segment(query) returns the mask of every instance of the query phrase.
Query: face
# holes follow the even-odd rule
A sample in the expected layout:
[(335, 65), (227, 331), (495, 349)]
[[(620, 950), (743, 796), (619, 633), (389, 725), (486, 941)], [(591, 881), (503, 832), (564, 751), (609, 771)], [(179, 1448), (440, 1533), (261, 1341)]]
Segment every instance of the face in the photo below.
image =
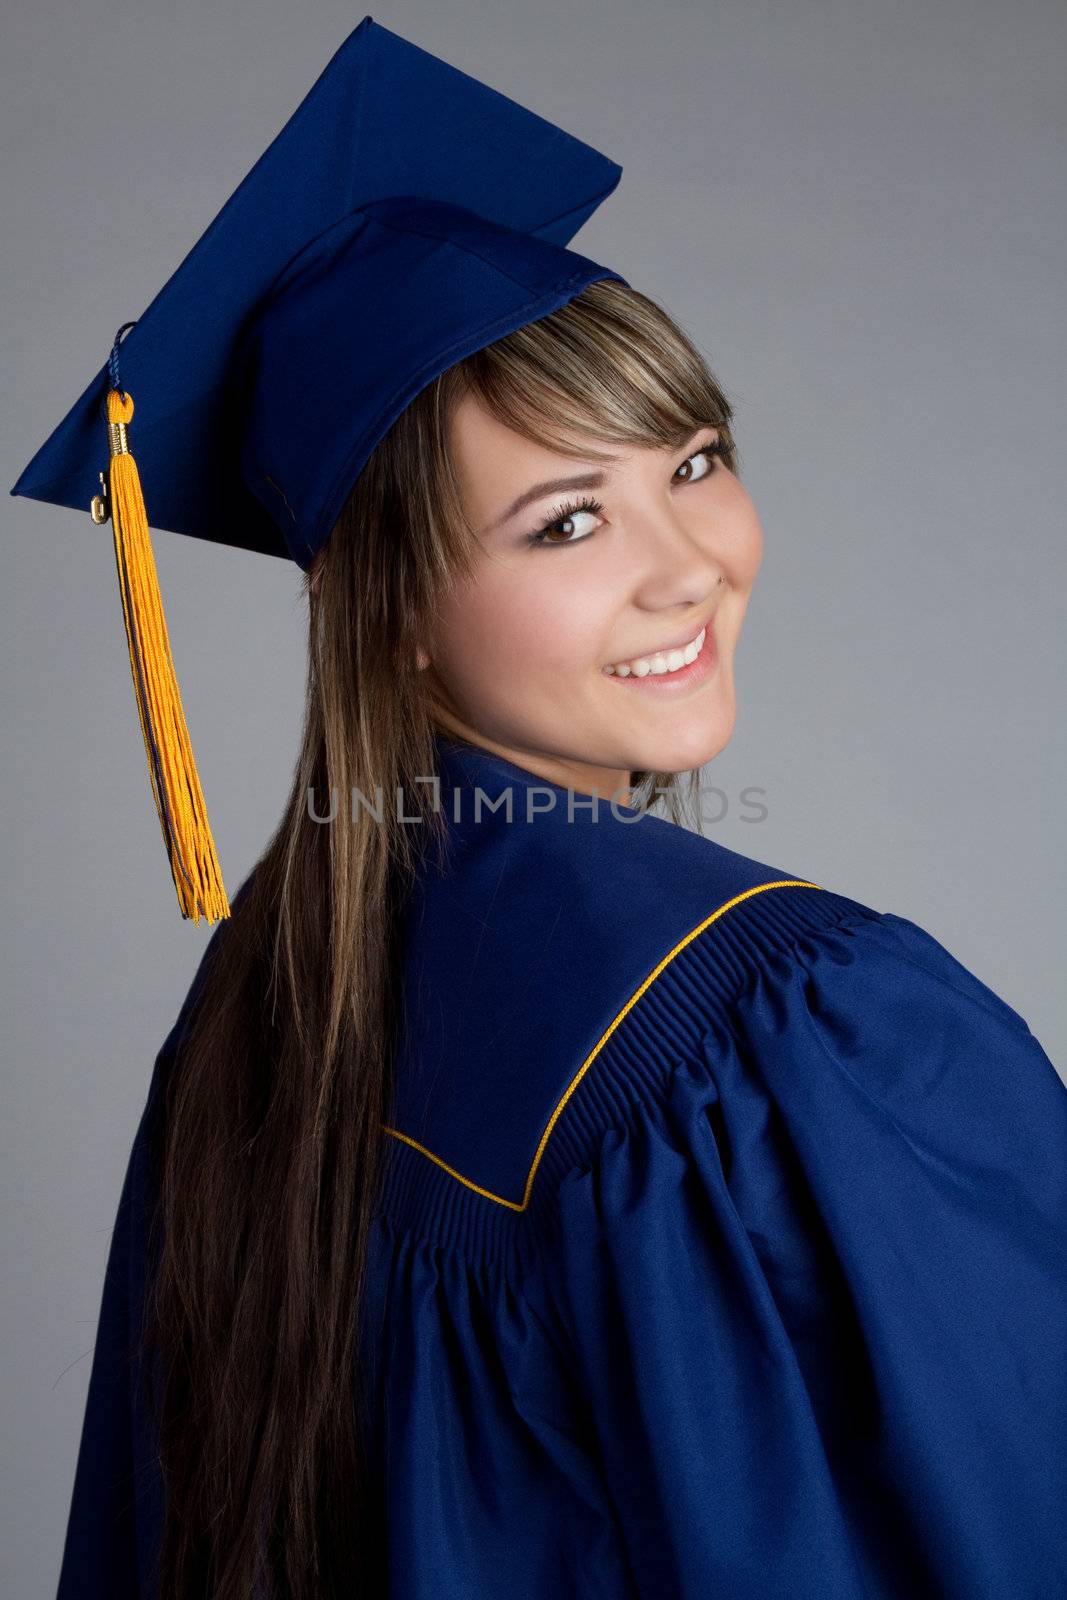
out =
[[(680, 772), (709, 762), (729, 741), (735, 720), (734, 652), (762, 554), (762, 529), (748, 491), (716, 456), (700, 452), (720, 435), (704, 426), (679, 450), (590, 445), (600, 459), (565, 457), (508, 429), (468, 393), (453, 412), (451, 440), (464, 508), (478, 536), (474, 574), (443, 599), (433, 633), (417, 653), (439, 725), (562, 787), (627, 801), (632, 770)], [(700, 652), (670, 653), (699, 638), (705, 634)], [(656, 673), (661, 664), (682, 670)]]

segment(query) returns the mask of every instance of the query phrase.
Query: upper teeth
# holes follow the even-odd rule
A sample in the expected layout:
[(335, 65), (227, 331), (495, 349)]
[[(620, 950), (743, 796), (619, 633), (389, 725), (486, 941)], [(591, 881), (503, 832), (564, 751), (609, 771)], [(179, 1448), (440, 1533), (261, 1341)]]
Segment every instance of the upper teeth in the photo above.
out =
[(610, 665), (603, 669), (608, 674), (623, 676), (633, 675), (641, 677), (649, 674), (658, 675), (676, 671), (695, 660), (701, 649), (706, 635), (706, 624), (687, 646), (621, 663)]

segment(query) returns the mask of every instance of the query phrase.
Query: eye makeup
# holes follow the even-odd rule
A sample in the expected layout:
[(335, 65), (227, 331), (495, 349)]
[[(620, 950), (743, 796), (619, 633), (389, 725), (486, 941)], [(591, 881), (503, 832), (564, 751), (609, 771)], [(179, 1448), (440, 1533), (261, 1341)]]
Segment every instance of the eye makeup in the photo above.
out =
[[(577, 538), (553, 539), (548, 536), (561, 524), (581, 514), (599, 516), (603, 510), (602, 503), (589, 495), (555, 507), (548, 521), (525, 537), (529, 545), (570, 545), (582, 542), (591, 535), (587, 533)], [(712, 463), (707, 473), (696, 479), (681, 479), (681, 483), (702, 482), (713, 473), (715, 458), (721, 458), (726, 454), (727, 446), (720, 437), (706, 442), (690, 454), (681, 465), (685, 466), (700, 456), (707, 456)]]

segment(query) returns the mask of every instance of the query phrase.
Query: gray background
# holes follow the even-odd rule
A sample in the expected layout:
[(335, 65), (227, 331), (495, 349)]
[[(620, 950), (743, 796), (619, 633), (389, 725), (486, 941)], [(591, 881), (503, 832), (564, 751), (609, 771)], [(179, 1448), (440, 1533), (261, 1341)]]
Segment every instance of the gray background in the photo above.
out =
[[(665, 303), (704, 349), (735, 405), (743, 475), (763, 516), (767, 550), (740, 644), (738, 731), (708, 775), (730, 806), (711, 834), (733, 848), (919, 922), (1024, 1015), (1062, 1073), (1067, 1067), (1063, 820), (1064, 552), (1062, 409), (1064, 216), (1063, 88), (1067, 12), (1045, 0), (964, 4), (956, 0), (728, 0), (718, 3), (421, 3), (375, 8), (378, 21), (532, 107), (621, 161), (624, 179), (575, 244)], [(4, 763), (4, 1469), (0, 1588), (12, 1597), (51, 1593), (58, 1570), (111, 1225), (153, 1058), (181, 1003), (209, 930), (182, 923), (163, 854), (129, 678), (109, 530), (72, 511), (7, 498), (3, 605)], [(5, 273), (1, 442), (5, 491), (105, 358), (117, 326), (141, 313), (365, 12), (339, 3), (172, 6), (47, 0), (8, 18), (0, 66)], [(230, 894), (273, 829), (295, 756), (304, 672), (299, 572), (288, 564), (165, 533), (154, 544), (183, 699)], [(744, 786), (765, 789), (766, 821), (744, 823)]]

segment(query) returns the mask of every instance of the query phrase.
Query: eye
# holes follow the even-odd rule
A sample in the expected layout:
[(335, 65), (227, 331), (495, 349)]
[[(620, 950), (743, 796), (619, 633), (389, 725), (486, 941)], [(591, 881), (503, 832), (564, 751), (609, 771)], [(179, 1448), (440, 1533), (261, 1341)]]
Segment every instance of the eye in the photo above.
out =
[(706, 468), (696, 478), (692, 474), (681, 480), (688, 483), (699, 481), (713, 473), (716, 458), (722, 458), (726, 452), (726, 445), (720, 438), (708, 442), (686, 460), (678, 470), (688, 466), (701, 458), (706, 458)]
[(546, 543), (575, 544), (587, 538), (593, 530), (591, 529), (575, 538), (552, 539), (548, 536), (555, 532), (560, 525), (573, 522), (577, 518), (599, 516), (603, 509), (602, 503), (584, 496), (580, 501), (558, 507), (554, 511), (551, 520), (529, 536), (529, 542), (536, 544)]
[[(563, 539), (550, 538), (562, 524), (573, 523), (576, 518), (587, 516), (594, 519), (603, 512), (602, 503), (585, 496), (581, 501), (565, 504), (554, 509), (551, 520), (528, 536), (528, 542), (535, 545), (546, 544), (572, 545), (584, 541), (595, 530), (590, 529), (575, 536), (568, 536), (565, 528)], [(715, 459), (725, 456), (727, 447), (720, 438), (707, 442), (685, 460), (675, 474), (676, 480), (686, 484), (700, 482), (714, 471)], [(706, 467), (696, 475), (692, 472), (678, 479), (676, 473), (705, 457)]]

